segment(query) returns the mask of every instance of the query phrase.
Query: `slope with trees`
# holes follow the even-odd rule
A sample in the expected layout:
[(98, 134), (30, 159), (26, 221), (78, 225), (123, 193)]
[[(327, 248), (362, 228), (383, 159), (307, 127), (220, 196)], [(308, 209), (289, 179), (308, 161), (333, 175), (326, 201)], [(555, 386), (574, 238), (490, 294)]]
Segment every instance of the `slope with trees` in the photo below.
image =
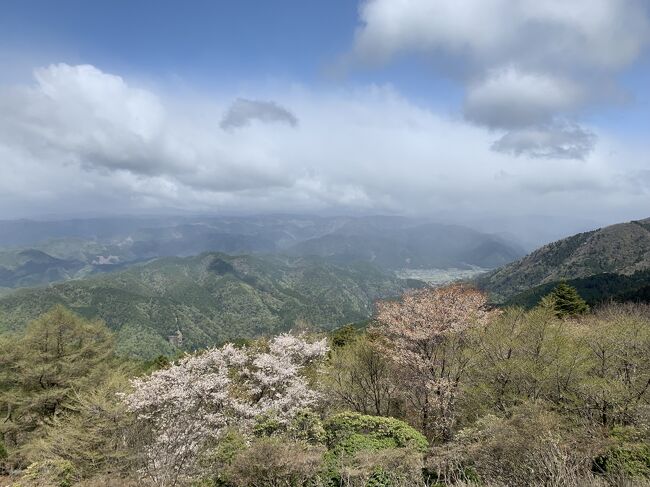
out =
[(373, 301), (377, 298), (400, 294), (405, 288), (405, 283), (368, 264), (338, 266), (313, 259), (285, 259), (273, 257), (231, 256), (223, 254), (209, 253), (189, 258), (165, 258), (131, 268), (123, 272), (64, 283), (44, 288), (19, 291), (0, 299), (0, 330), (17, 330), (54, 305), (61, 304), (89, 318), (102, 318), (117, 335), (118, 351), (125, 356), (153, 357), (161, 353), (171, 355), (176, 352), (166, 338), (180, 331), (183, 337), (183, 349), (193, 349), (231, 340), (249, 338), (284, 331), (299, 321), (327, 329), (367, 318), (372, 312)]
[(479, 286), (490, 292), (493, 299), (497, 301), (505, 301), (513, 296), (538, 286), (555, 285), (564, 280), (587, 279), (594, 276), (641, 276), (650, 269), (650, 219), (614, 225), (593, 231), (579, 234), (548, 244), (519, 260), (479, 277), (477, 281)]

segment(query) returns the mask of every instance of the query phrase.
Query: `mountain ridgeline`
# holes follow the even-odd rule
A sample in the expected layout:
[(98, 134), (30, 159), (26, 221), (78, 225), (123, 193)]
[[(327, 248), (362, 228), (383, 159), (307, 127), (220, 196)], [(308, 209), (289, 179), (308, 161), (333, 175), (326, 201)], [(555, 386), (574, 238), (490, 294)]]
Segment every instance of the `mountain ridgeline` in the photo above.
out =
[(296, 255), (315, 255), (341, 263), (360, 261), (371, 262), (386, 269), (415, 268), (442, 268), (475, 266), (486, 268), (493, 268), (512, 261), (522, 255), (521, 249), (496, 236), (479, 232), (462, 226), (427, 223), (415, 225), (406, 221), (390, 221), (349, 221), (337, 230), (320, 237), (310, 239), (292, 246), (287, 252)]
[(355, 217), (266, 216), (262, 217), (181, 217), (138, 218), (134, 217), (76, 220), (57, 222), (20, 221), (0, 222), (0, 266), (0, 289), (34, 286), (123, 269), (131, 264), (169, 256), (185, 257), (207, 252), (221, 252), (233, 255), (287, 255), (293, 258), (315, 256), (339, 265), (362, 262), (370, 263), (388, 271), (406, 268), (464, 268), (471, 267), (492, 268), (511, 261), (523, 255), (523, 251), (516, 245), (494, 235), (478, 232), (465, 227), (439, 224), (399, 217)]
[(560, 281), (569, 281), (591, 305), (612, 299), (620, 301), (648, 301), (650, 297), (650, 218), (611, 226), (575, 235), (546, 245), (525, 257), (479, 277), (476, 284), (490, 292), (494, 301), (528, 305), (534, 304)]

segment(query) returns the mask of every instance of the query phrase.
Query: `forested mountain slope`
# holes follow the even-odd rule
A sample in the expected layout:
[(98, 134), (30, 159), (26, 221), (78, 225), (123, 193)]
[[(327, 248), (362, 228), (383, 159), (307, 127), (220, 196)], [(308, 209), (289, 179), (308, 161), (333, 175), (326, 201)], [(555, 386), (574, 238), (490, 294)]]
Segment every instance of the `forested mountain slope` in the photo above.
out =
[(564, 280), (579, 279), (602, 274), (630, 276), (638, 272), (650, 270), (650, 219), (618, 224), (592, 231), (575, 235), (544, 246), (521, 259), (482, 276), (478, 280), (479, 286), (491, 292), (495, 300), (502, 301), (514, 295), (532, 288)]
[(99, 317), (118, 333), (118, 349), (122, 354), (146, 356), (173, 352), (167, 338), (180, 329), (184, 339), (183, 348), (191, 349), (231, 340), (253, 337), (286, 330), (301, 320), (319, 327), (328, 328), (369, 317), (374, 299), (400, 294), (405, 288), (406, 283), (370, 265), (362, 264), (338, 266), (317, 259), (241, 256), (230, 256), (218, 253), (207, 253), (191, 258), (163, 258), (144, 264), (136, 265), (125, 271), (53, 285), (48, 287), (17, 291), (0, 299), (0, 330), (20, 329), (30, 320), (57, 304), (61, 304), (86, 317)]

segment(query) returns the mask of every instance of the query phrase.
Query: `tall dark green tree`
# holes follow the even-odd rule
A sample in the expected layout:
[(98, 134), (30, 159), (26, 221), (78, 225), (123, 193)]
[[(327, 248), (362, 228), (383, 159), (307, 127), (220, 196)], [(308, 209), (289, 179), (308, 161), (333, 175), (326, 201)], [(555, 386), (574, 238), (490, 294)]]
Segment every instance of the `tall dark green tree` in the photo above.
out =
[(558, 317), (569, 317), (583, 314), (589, 310), (589, 307), (585, 301), (574, 287), (564, 282), (562, 282), (550, 293), (545, 301), (553, 307)]

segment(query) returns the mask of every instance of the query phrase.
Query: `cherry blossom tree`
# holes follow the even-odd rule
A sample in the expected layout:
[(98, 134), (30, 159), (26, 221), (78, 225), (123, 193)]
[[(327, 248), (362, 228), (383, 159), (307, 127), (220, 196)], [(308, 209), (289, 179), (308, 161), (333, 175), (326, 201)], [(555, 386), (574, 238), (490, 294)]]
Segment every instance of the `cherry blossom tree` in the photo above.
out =
[(439, 437), (446, 439), (450, 434), (454, 418), (454, 408), (459, 384), (467, 369), (470, 358), (466, 345), (467, 332), (471, 327), (484, 325), (488, 321), (490, 313), (486, 308), (486, 296), (478, 291), (459, 284), (446, 287), (421, 290), (407, 294), (397, 301), (385, 301), (378, 303), (375, 319), (371, 332), (380, 339), (382, 346), (397, 366), (402, 393), (417, 416), (422, 429), (430, 438)]
[(300, 336), (284, 334), (274, 338), (263, 348), (237, 348), (230, 344), (198, 354), (187, 356), (168, 368), (154, 372), (149, 376), (132, 380), (133, 392), (123, 397), (128, 409), (137, 416), (140, 429), (138, 436), (142, 444), (143, 462), (142, 474), (153, 484), (162, 487), (179, 485), (199, 468), (198, 457), (207, 444), (217, 441), (227, 428), (235, 427), (245, 434), (250, 432), (257, 418), (271, 415), (280, 423), (289, 423), (298, 411), (314, 406), (319, 399), (318, 393), (311, 388), (303, 373), (304, 368), (324, 357), (328, 350), (325, 339), (311, 342)]

